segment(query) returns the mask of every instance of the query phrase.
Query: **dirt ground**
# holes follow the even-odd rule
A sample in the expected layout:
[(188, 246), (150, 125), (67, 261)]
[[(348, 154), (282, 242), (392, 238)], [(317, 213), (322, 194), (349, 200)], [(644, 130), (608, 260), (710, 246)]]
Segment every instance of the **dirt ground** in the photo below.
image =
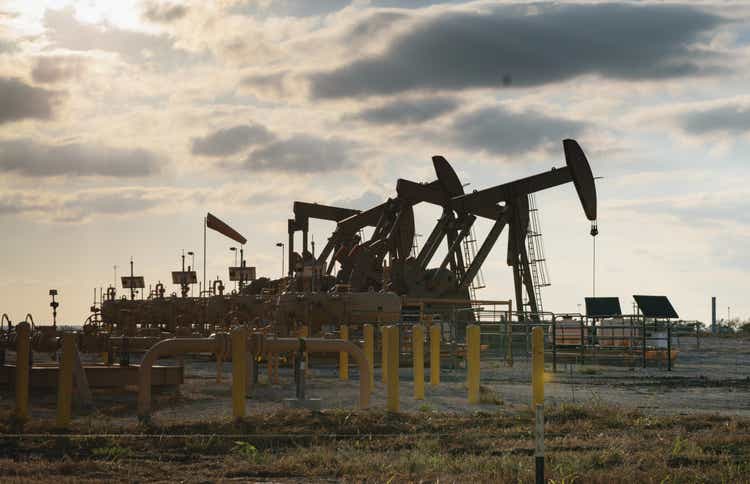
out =
[[(525, 482), (532, 478), (529, 360), (517, 354), (512, 368), (501, 359), (482, 354), (482, 403), (467, 405), (464, 368), (441, 370), (442, 384), (434, 388), (427, 384), (425, 400), (414, 400), (411, 368), (400, 369), (401, 414), (385, 413), (385, 391), (378, 368), (369, 412), (354, 411), (358, 396), (358, 371), (352, 366), (349, 381), (339, 381), (335, 362), (314, 361), (307, 382), (307, 396), (320, 398), (323, 412), (284, 410), (283, 398), (294, 396), (291, 369), (280, 368), (280, 384), (268, 384), (265, 364), (261, 366), (258, 384), (247, 401), (248, 418), (235, 424), (231, 418), (231, 364), (223, 364), (224, 382), (216, 383), (216, 364), (206, 356), (186, 360), (186, 383), (179, 388), (154, 389), (152, 422), (147, 427), (137, 422), (135, 389), (93, 392), (96, 409), (87, 415), (77, 408), (71, 436), (49, 435), (55, 416), (55, 392), (31, 394), (31, 419), (22, 427), (12, 416), (14, 397), (8, 388), (0, 390), (0, 477), (1, 481), (182, 481), (186, 482), (245, 481), (369, 480), (398, 482), (419, 480)], [(698, 349), (685, 343), (671, 373), (660, 367), (581, 365), (560, 363), (555, 374), (547, 363), (545, 395), (549, 476), (556, 482), (750, 482), (750, 340), (705, 338)]]

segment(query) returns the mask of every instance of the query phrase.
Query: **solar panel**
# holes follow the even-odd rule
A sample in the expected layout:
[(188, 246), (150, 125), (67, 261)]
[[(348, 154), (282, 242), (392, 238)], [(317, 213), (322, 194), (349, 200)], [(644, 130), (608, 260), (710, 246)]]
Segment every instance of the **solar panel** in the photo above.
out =
[(586, 315), (589, 317), (604, 317), (621, 316), (622, 314), (620, 302), (618, 297), (585, 297), (586, 311)]
[(647, 317), (656, 318), (680, 318), (666, 296), (633, 295), (633, 296), (642, 314)]

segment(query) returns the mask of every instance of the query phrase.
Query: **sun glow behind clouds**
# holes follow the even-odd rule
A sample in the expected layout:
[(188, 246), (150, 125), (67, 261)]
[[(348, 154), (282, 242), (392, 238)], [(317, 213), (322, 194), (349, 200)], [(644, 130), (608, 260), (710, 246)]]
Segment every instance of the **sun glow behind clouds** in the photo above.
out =
[(76, 19), (82, 22), (94, 24), (106, 24), (125, 29), (149, 32), (153, 32), (157, 29), (144, 23), (141, 18), (142, 5), (140, 1), (136, 0), (96, 1), (92, 0), (9, 0), (6, 9), (19, 14), (13, 23), (14, 28), (25, 34), (39, 34), (44, 30), (43, 19), (46, 10), (59, 10), (72, 7)]

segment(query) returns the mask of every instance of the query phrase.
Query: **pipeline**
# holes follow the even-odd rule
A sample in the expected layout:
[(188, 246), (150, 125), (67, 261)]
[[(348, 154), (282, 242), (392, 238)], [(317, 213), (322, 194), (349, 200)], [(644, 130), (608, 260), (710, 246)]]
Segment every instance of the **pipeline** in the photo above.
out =
[[(160, 341), (150, 348), (143, 357), (138, 373), (138, 415), (141, 420), (148, 421), (151, 409), (151, 374), (153, 366), (160, 357), (180, 355), (190, 353), (215, 353), (219, 357), (227, 358), (231, 351), (231, 340), (228, 333), (217, 333), (208, 338), (173, 338)], [(359, 366), (360, 376), (359, 409), (365, 409), (369, 408), (370, 392), (370, 366), (363, 350), (351, 341), (326, 339), (265, 338), (262, 334), (255, 333), (248, 336), (248, 352), (252, 354), (298, 352), (304, 340), (304, 351), (325, 353), (336, 352), (347, 352)]]

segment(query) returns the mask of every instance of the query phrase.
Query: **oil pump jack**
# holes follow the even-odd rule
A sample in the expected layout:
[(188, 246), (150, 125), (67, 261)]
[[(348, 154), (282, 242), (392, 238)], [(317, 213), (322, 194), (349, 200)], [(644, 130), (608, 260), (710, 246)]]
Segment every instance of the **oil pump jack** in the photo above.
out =
[[(295, 219), (289, 222), (290, 250), (293, 246), (294, 230), (303, 230), (303, 248), (306, 248), (307, 220), (312, 217), (336, 221), (337, 227), (315, 261), (332, 280), (332, 271), (337, 261), (341, 266), (334, 280), (340, 284), (348, 284), (351, 291), (389, 291), (412, 298), (438, 298), (468, 301), (470, 286), (506, 226), (508, 230), (507, 264), (512, 267), (516, 305), (522, 319), (526, 313), (533, 319), (539, 316), (526, 245), (529, 222), (529, 195), (539, 191), (572, 182), (576, 189), (586, 217), (593, 222), (597, 218), (597, 203), (595, 183), (590, 166), (583, 151), (575, 140), (567, 139), (562, 142), (567, 166), (467, 194), (456, 172), (445, 158), (436, 155), (432, 159), (437, 179), (426, 184), (400, 179), (397, 183), (397, 196), (365, 211), (295, 202)], [(415, 232), (413, 206), (424, 202), (442, 207), (442, 213), (416, 257), (410, 255)], [(472, 226), (479, 216), (494, 222), (472, 261), (466, 260), (461, 250), (461, 244), (471, 233)], [(448, 251), (437, 267), (428, 267), (444, 239)], [(367, 240), (361, 240), (360, 231), (366, 227), (373, 227), (372, 236)], [(528, 313), (523, 298), (524, 288), (528, 299)]]

